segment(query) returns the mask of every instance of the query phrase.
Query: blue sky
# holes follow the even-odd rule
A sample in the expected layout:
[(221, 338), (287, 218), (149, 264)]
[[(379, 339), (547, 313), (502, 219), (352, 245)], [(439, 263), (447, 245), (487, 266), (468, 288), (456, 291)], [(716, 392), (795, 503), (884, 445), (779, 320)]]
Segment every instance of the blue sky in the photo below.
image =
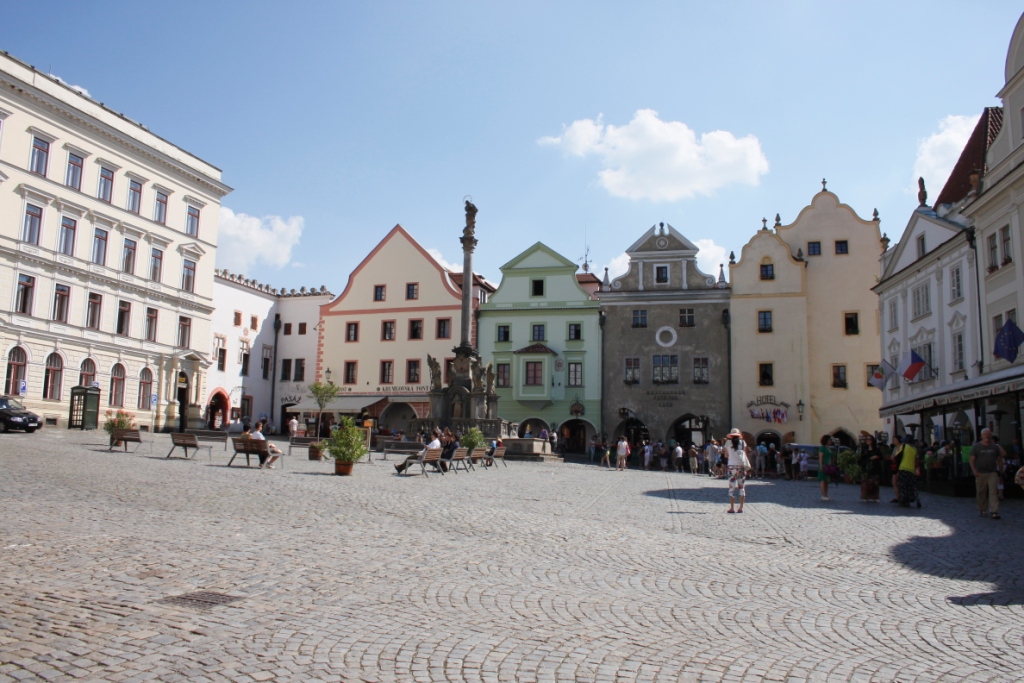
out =
[(424, 244), (458, 265), (463, 196), (471, 195), (479, 209), (476, 269), (497, 282), (501, 265), (538, 239), (575, 261), (589, 242), (593, 270), (600, 272), (651, 225), (664, 220), (702, 246), (706, 270), (746, 242), (765, 217), (791, 222), (827, 178), (828, 187), (866, 219), (877, 206), (884, 230), (896, 241), (916, 203), (915, 172), (924, 173), (934, 199), (974, 119), (985, 106), (997, 105), (1008, 41), (1020, 13), (1019, 3), (993, 0), (977, 8), (954, 2), (507, 3), (463, 2), (273, 2), (83, 3), (38, 1), (8, 4), (0, 31), (0, 48), (71, 83), (223, 170), (224, 181), (236, 189), (226, 199), (218, 264), (276, 286), (321, 285), (340, 293), (351, 270), (396, 222)]

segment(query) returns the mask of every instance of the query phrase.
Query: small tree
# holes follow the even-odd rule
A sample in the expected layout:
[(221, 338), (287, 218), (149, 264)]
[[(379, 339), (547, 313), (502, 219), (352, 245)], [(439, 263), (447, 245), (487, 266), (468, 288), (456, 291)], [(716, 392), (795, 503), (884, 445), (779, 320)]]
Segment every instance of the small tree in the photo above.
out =
[(348, 416), (342, 416), (338, 427), (326, 442), (325, 451), (334, 459), (339, 462), (356, 462), (368, 453), (363, 432), (355, 426), (354, 420)]
[(467, 448), (469, 452), (481, 447), (486, 443), (485, 438), (479, 428), (475, 427), (471, 428), (461, 437), (460, 442), (461, 446)]
[(338, 395), (340, 388), (332, 382), (325, 383), (319, 381), (307, 386), (317, 404), (319, 409), (317, 424), (317, 438), (319, 443), (321, 428), (322, 414), (327, 405)]

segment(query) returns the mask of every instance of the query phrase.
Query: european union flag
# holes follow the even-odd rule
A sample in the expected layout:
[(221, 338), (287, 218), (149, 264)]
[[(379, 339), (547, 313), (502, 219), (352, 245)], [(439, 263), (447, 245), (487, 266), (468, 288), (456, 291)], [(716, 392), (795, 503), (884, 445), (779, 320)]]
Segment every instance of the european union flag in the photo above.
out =
[(1004, 325), (996, 335), (995, 344), (994, 355), (1011, 363), (1015, 361), (1018, 355), (1018, 348), (1024, 341), (1024, 332), (1015, 323), (1012, 319), (1007, 319)]

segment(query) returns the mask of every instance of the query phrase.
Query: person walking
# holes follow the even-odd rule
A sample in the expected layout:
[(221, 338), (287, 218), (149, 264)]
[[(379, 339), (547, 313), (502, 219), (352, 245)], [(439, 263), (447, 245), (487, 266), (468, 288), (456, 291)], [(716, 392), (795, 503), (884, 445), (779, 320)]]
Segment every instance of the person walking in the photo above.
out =
[(991, 430), (986, 428), (980, 432), (981, 440), (972, 446), (970, 457), (970, 466), (975, 477), (976, 485), (976, 498), (981, 517), (991, 516), (992, 519), (1001, 519), (999, 512), (998, 484), (1005, 464), (1006, 454), (1004, 449), (992, 439)]
[[(898, 489), (896, 501), (903, 507), (910, 507), (911, 503), (916, 502), (918, 509), (922, 505), (918, 495), (916, 484), (917, 450), (912, 444), (912, 439), (906, 439), (896, 436), (893, 440), (894, 450), (892, 455), (894, 464), (897, 464), (897, 481)], [(905, 439), (908, 443), (903, 443)]]
[(602, 455), (601, 457), (600, 464), (602, 466), (606, 466), (611, 468), (610, 456), (612, 448), (606, 443), (602, 442), (599, 446), (599, 449)]
[(828, 489), (830, 477), (830, 468), (833, 464), (834, 455), (829, 447), (831, 436), (827, 434), (821, 437), (819, 452), (819, 462), (817, 474), (817, 478), (819, 482), (822, 496), (822, 501), (828, 502), (832, 500), (828, 495)]
[[(745, 482), (751, 468), (747, 452), (747, 446), (740, 431), (734, 428), (727, 436), (723, 443), (723, 454), (727, 457), (728, 475), (728, 487), (730, 503), (727, 513), (742, 513), (744, 507), (746, 494), (745, 489)], [(735, 498), (739, 496), (739, 508), (735, 509)]]
[(756, 450), (754, 472), (755, 477), (764, 478), (765, 474), (766, 462), (768, 450), (763, 440), (758, 445)]
[(630, 449), (625, 436), (621, 436), (617, 444), (616, 449), (617, 458), (616, 465), (616, 470), (620, 470), (625, 471), (627, 459), (630, 453)]
[(865, 439), (860, 454), (860, 464), (862, 471), (861, 500), (867, 502), (879, 502), (879, 487), (882, 471), (883, 460), (881, 452), (877, 445), (873, 436), (869, 435)]
[(695, 444), (691, 442), (688, 451), (688, 462), (691, 475), (698, 473), (698, 450)]

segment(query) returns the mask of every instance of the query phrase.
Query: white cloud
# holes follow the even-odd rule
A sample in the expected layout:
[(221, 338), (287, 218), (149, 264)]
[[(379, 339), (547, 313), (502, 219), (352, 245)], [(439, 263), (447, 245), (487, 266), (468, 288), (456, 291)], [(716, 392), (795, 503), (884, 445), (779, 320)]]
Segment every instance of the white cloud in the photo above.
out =
[(697, 136), (684, 122), (662, 121), (655, 110), (641, 108), (626, 126), (605, 125), (601, 118), (576, 120), (557, 137), (547, 136), (538, 140), (539, 145), (559, 147), (568, 155), (579, 156), (594, 154), (600, 157), (604, 168), (599, 173), (599, 182), (612, 196), (659, 201), (675, 201), (700, 195), (710, 195), (720, 188), (733, 184), (758, 185), (760, 176), (768, 172), (769, 165), (757, 138), (752, 135), (738, 138), (728, 131), (714, 131)]
[(717, 279), (720, 270), (720, 266), (728, 263), (728, 250), (724, 247), (717, 244), (711, 239), (698, 239), (693, 241), (700, 251), (698, 253), (696, 258), (698, 267), (702, 272), (712, 275)]
[(439, 249), (435, 248), (428, 248), (427, 251), (442, 267), (450, 271), (460, 273), (463, 271), (462, 264), (453, 264), (445, 260)]
[(932, 199), (936, 198), (947, 180), (963, 149), (978, 121), (979, 116), (949, 115), (939, 122), (939, 132), (919, 141), (917, 157), (914, 164), (912, 183), (908, 191), (915, 194), (918, 190), (917, 180), (922, 176), (925, 180), (927, 189)]
[(60, 77), (54, 74), (49, 74), (50, 77), (87, 97), (91, 97), (90, 92), (83, 87), (69, 83)]
[(254, 266), (263, 265), (278, 269), (289, 265), (293, 248), (299, 243), (304, 226), (304, 217), (294, 216), (284, 219), (279, 216), (257, 217), (235, 212), (222, 205), (220, 212), (219, 248), (217, 254), (217, 266), (238, 273), (245, 273)]
[[(624, 274), (628, 271), (629, 261), (629, 256), (624, 252), (614, 258), (607, 264), (609, 281)], [(595, 273), (599, 277), (603, 279), (603, 272)]]

